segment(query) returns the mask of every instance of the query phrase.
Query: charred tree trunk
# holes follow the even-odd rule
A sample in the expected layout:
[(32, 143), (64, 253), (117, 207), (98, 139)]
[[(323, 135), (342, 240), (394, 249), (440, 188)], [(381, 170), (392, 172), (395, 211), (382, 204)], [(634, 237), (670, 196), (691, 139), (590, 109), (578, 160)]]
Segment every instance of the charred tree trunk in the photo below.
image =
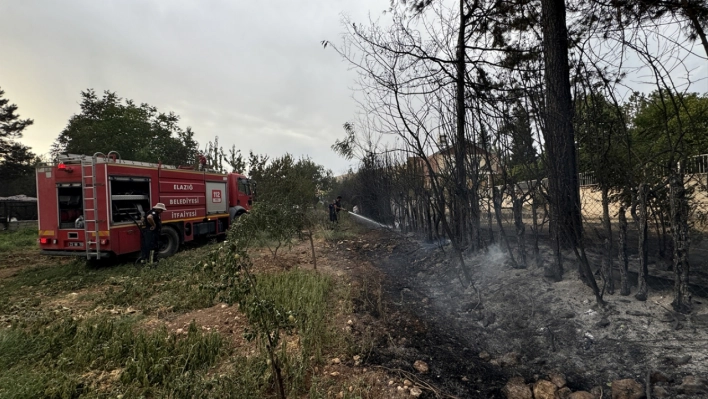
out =
[(638, 219), (639, 241), (638, 245), (639, 253), (639, 266), (638, 287), (638, 291), (635, 295), (635, 298), (641, 301), (645, 301), (647, 299), (648, 289), (647, 276), (648, 278), (648, 233), (647, 210), (647, 185), (643, 183), (639, 185), (638, 194)]
[(466, 120), (465, 93), (466, 59), (465, 42), (466, 26), (465, 19), (465, 0), (459, 0), (459, 27), (456, 52), (456, 126), (455, 169), (456, 173), (455, 180), (455, 189), (454, 198), (456, 199), (454, 209), (454, 231), (458, 236), (450, 238), (454, 240), (459, 240), (460, 247), (466, 247), (466, 236), (465, 231), (466, 211), (468, 204), (467, 174), (465, 165), (467, 144), (465, 132)]
[(428, 195), (425, 201), (425, 210), (427, 233), (428, 241), (432, 242), (433, 240), (433, 223), (432, 219), (431, 208), (430, 198)]
[(671, 178), (670, 186), (671, 206), (671, 215), (673, 242), (674, 290), (674, 299), (671, 306), (677, 311), (683, 313), (688, 313), (692, 310), (691, 295), (689, 291), (689, 269), (688, 252), (690, 243), (690, 239), (688, 225), (688, 202), (686, 196), (686, 191), (683, 181), (683, 177), (679, 174), (674, 174)]
[(628, 278), (628, 264), (627, 231), (628, 224), (626, 217), (626, 210), (624, 204), (622, 204), (619, 211), (619, 236), (618, 240), (619, 244), (619, 255), (620, 265), (619, 269), (620, 273), (620, 295), (626, 296), (630, 294), (630, 290)]
[(572, 120), (573, 110), (571, 95), (568, 56), (568, 35), (566, 21), (565, 0), (541, 0), (543, 19), (542, 27), (545, 68), (545, 77), (546, 97), (544, 138), (548, 156), (549, 184), (549, 199), (551, 203), (551, 228), (563, 248), (576, 247), (581, 236), (581, 227), (580, 200)]
[(609, 191), (607, 187), (603, 187), (602, 190), (603, 225), (604, 231), (604, 249), (605, 253), (603, 257), (602, 270), (604, 281), (604, 290), (609, 294), (614, 294), (614, 281), (612, 273), (613, 266), (612, 261), (613, 257), (612, 252), (612, 234), (609, 210)]
[[(553, 228), (551, 223), (549, 223), (549, 231), (551, 238), (551, 243), (555, 256), (555, 260), (547, 262), (544, 266), (544, 276), (555, 281), (561, 281), (564, 272), (563, 268), (562, 245), (559, 230)], [(546, 203), (548, 208), (552, 208), (554, 204), (550, 204), (549, 198), (546, 196)], [(546, 213), (552, 215), (552, 210), (547, 208)], [(552, 219), (551, 215), (548, 219)]]
[[(664, 253), (661, 255), (665, 258), (668, 252), (670, 258), (672, 254), (672, 250), (669, 247), (669, 242), (667, 238), (667, 231), (666, 226), (667, 224), (664, 212), (659, 212), (659, 219), (661, 227), (662, 246)], [(668, 263), (669, 270), (673, 269), (672, 268), (672, 263)]]
[(492, 201), (488, 199), (487, 204), (488, 220), (489, 240), (491, 245), (495, 242), (494, 237), (493, 226), (492, 205)]
[(493, 200), (496, 218), (498, 227), (500, 232), (499, 233), (500, 240), (505, 244), (511, 263), (513, 268), (518, 268), (518, 265), (515, 259), (508, 237), (506, 236), (504, 227), (503, 226), (501, 210), (502, 211), (501, 203), (502, 205), (502, 193), (495, 188), (493, 191)]
[(537, 195), (538, 194), (534, 193), (532, 199), (532, 219), (533, 245), (533, 249), (534, 261), (537, 268), (540, 264), (541, 260), (540, 259), (539, 236), (538, 216), (537, 211)]
[(477, 190), (478, 172), (475, 167), (474, 171), (473, 182), (475, 183), (469, 193), (471, 203), (470, 206), (470, 235), (472, 250), (476, 251), (482, 248), (481, 235), (481, 219), (480, 215), (481, 211), (479, 194)]
[(662, 213), (664, 212), (659, 211), (658, 214), (655, 214), (655, 223), (656, 233), (660, 240), (658, 252), (658, 256), (663, 259), (666, 255), (666, 237), (660, 229), (661, 225), (663, 222), (663, 218)]
[(525, 244), (525, 239), (524, 235), (525, 231), (525, 227), (522, 216), (523, 206), (523, 198), (519, 197), (514, 193), (513, 204), (513, 211), (514, 223), (516, 228), (518, 259), (518, 268), (526, 268), (527, 266)]
[(440, 229), (440, 217), (436, 209), (434, 212), (433, 216), (434, 222), (434, 228), (435, 236), (438, 240), (439, 239), (441, 238)]

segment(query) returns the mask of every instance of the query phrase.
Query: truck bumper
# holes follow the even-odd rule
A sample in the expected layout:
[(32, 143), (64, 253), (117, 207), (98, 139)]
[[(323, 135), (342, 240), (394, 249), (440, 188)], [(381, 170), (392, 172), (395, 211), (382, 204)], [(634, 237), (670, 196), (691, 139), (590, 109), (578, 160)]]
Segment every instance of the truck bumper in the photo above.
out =
[[(86, 258), (86, 252), (74, 251), (48, 250), (47, 250), (41, 250), (40, 253), (41, 255), (52, 256), (70, 256)], [(112, 256), (112, 252), (100, 252), (100, 259), (108, 258)], [(91, 253), (91, 258), (97, 258), (96, 253)]]

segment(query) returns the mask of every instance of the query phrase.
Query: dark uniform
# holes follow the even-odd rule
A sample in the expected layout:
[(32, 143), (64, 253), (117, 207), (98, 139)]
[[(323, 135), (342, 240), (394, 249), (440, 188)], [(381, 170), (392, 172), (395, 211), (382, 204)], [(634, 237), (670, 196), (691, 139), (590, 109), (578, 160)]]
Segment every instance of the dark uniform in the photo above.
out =
[(331, 222), (338, 222), (338, 215), (341, 209), (341, 197), (337, 197), (335, 201), (329, 205), (330, 219)]
[(337, 222), (337, 216), (334, 202), (329, 204), (329, 211), (330, 221), (333, 222)]
[[(151, 251), (153, 251), (153, 261), (155, 260), (159, 247), (159, 239), (161, 232), (161, 225), (160, 212), (154, 208), (152, 208), (146, 213), (144, 226), (142, 232), (143, 232), (142, 237), (143, 241), (141, 247), (141, 259), (149, 261)], [(151, 225), (147, 220), (147, 216), (151, 216), (155, 224), (155, 228), (151, 230)]]

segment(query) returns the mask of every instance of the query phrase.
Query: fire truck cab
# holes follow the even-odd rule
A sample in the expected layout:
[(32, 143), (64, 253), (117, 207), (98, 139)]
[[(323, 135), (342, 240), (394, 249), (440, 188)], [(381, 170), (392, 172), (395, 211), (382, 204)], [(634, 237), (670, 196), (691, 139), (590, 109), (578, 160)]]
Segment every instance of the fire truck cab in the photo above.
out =
[(236, 173), (225, 174), (207, 170), (197, 170), (159, 164), (122, 160), (115, 151), (107, 154), (97, 153), (92, 156), (80, 155), (61, 155), (52, 163), (39, 166), (36, 173), (39, 221), (39, 244), (42, 254), (64, 256), (84, 256), (88, 259), (98, 259), (141, 251), (141, 226), (144, 215), (156, 202), (164, 203), (167, 209), (161, 214), (162, 226), (160, 256), (169, 256), (175, 253), (181, 244), (203, 237), (214, 237), (225, 234), (233, 220), (250, 209), (253, 198), (253, 183), (243, 175)]

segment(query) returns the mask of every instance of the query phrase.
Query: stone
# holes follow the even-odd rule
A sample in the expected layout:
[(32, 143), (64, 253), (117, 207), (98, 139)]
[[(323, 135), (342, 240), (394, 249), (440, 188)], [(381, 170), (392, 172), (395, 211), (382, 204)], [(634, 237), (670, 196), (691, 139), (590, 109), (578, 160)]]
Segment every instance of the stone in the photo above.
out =
[(666, 362), (672, 364), (676, 366), (681, 366), (689, 363), (693, 356), (689, 355), (685, 355), (683, 356), (678, 356), (668, 357), (666, 358)]
[(533, 389), (534, 399), (556, 399), (556, 393), (558, 388), (553, 382), (546, 380), (541, 379), (535, 383)]
[(557, 316), (560, 318), (564, 318), (568, 319), (576, 317), (574, 312), (566, 311), (567, 312), (562, 312)]
[(410, 394), (411, 396), (416, 398), (422, 395), (422, 391), (420, 388), (416, 387), (412, 387), (410, 390)]
[(565, 387), (567, 383), (565, 375), (561, 373), (557, 372), (553, 372), (548, 374), (548, 376), (551, 382), (553, 382), (556, 386), (558, 389)]
[(340, 374), (339, 372), (335, 371), (336, 372), (332, 372), (331, 371), (330, 376), (335, 377), (339, 376)]
[(341, 362), (342, 361), (338, 358), (333, 358), (331, 361), (332, 364), (340, 364)]
[(563, 387), (558, 390), (556, 394), (558, 399), (568, 399), (572, 393), (572, 391), (567, 387)]
[(612, 382), (611, 394), (612, 399), (640, 399), (645, 398), (645, 391), (643, 385), (636, 381), (632, 379), (624, 379), (622, 380), (616, 380)]
[(499, 360), (499, 364), (503, 367), (512, 367), (518, 365), (519, 355), (517, 352), (509, 352), (504, 355), (500, 358), (497, 360)]
[(409, 387), (413, 386), (413, 384), (410, 380), (406, 379), (404, 379), (403, 384), (405, 387)]
[(413, 366), (419, 373), (423, 373), (424, 374), (429, 372), (429, 367), (427, 363), (421, 360), (416, 360), (413, 365)]
[(686, 316), (680, 313), (674, 312), (664, 312), (659, 318), (660, 321), (665, 322), (669, 322), (686, 321)]
[(491, 357), (489, 353), (485, 351), (483, 351), (479, 353), (479, 358), (485, 361), (489, 360)]
[(650, 376), (650, 381), (652, 384), (663, 383), (668, 383), (670, 380), (666, 375), (659, 371), (654, 371)]
[(606, 318), (603, 317), (600, 321), (597, 322), (595, 326), (599, 328), (604, 328), (610, 325), (610, 321)]
[(508, 381), (506, 385), (502, 389), (502, 393), (505, 395), (506, 399), (533, 399), (533, 395), (531, 390), (528, 385), (526, 385), (522, 377), (514, 377)]
[(627, 310), (626, 313), (628, 315), (643, 317), (650, 317), (653, 315), (650, 313), (633, 310)]
[(596, 399), (596, 396), (586, 391), (576, 391), (578, 392), (571, 393), (568, 397), (568, 399)]
[(702, 378), (691, 375), (689, 375), (683, 378), (682, 383), (678, 388), (679, 393), (689, 395), (693, 395), (704, 394), (708, 393), (708, 381)]
[(661, 386), (654, 386), (652, 390), (652, 398), (662, 399), (669, 398), (671, 398), (667, 389)]

